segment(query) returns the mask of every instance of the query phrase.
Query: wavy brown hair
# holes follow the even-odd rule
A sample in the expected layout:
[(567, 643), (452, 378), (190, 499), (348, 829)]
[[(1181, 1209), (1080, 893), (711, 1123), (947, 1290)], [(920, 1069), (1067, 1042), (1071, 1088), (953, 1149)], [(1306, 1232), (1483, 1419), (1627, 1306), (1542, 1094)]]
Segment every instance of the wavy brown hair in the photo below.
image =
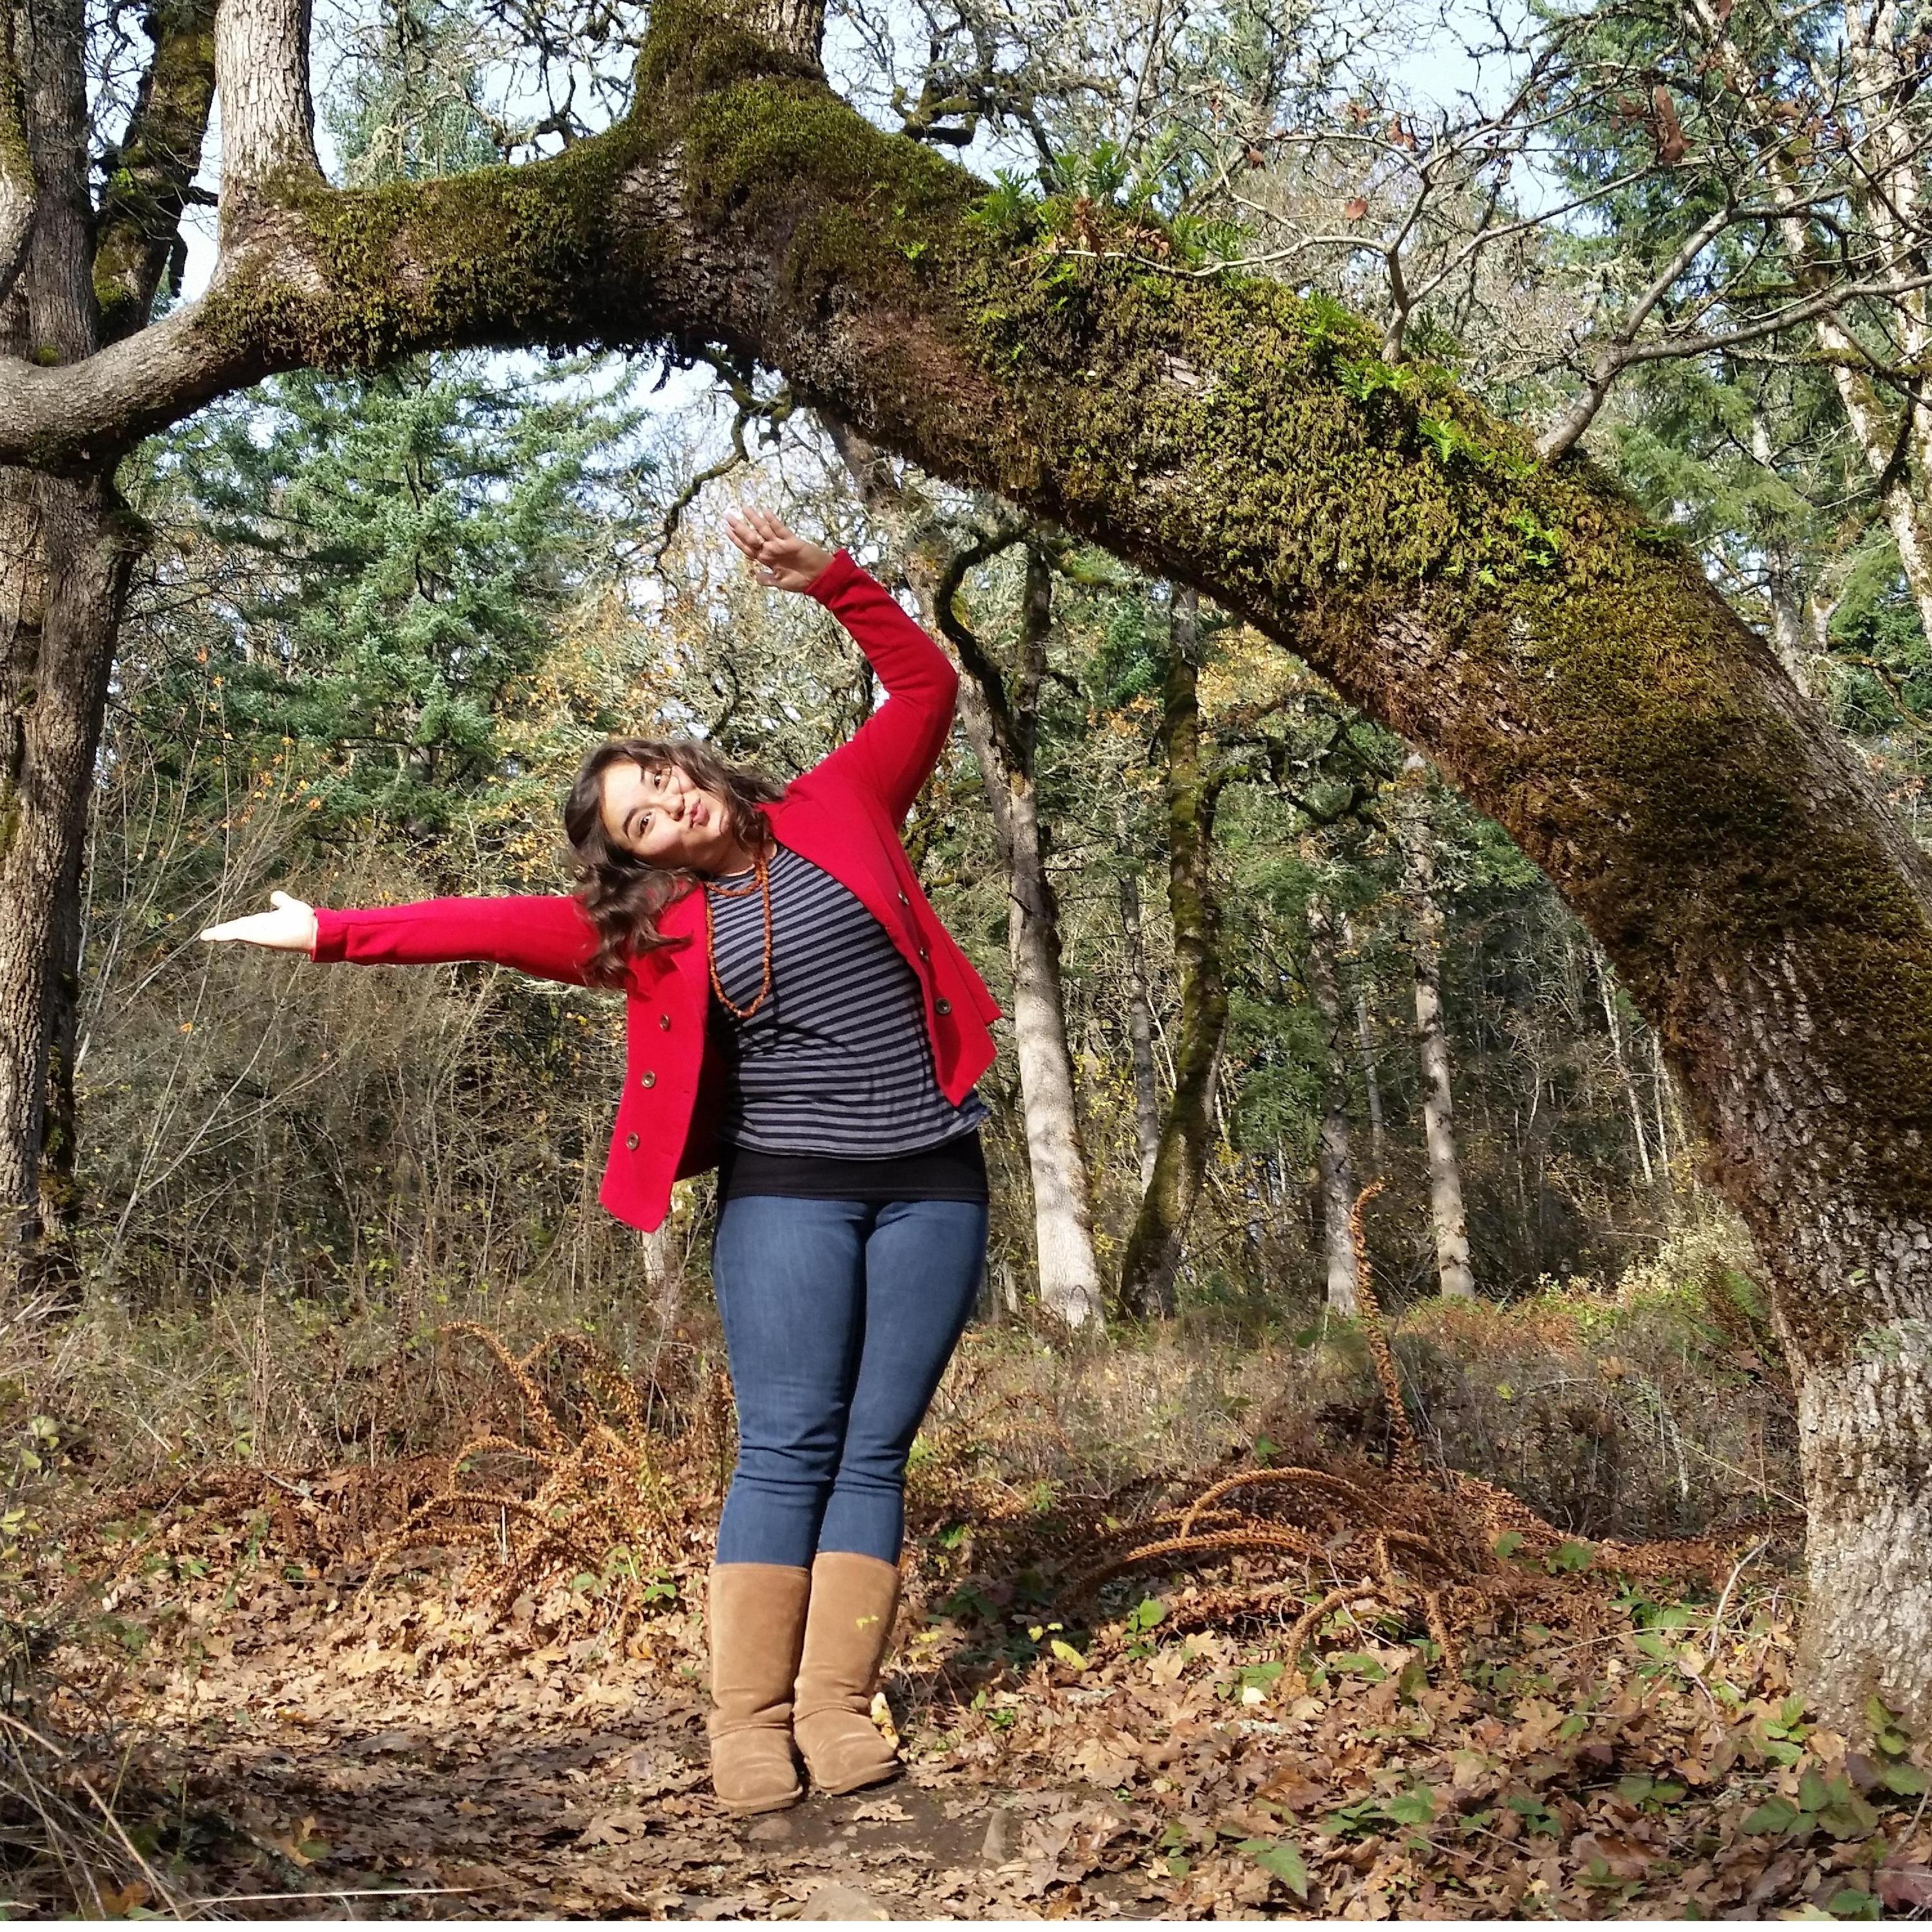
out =
[(631, 960), (667, 942), (656, 929), (657, 915), (694, 884), (698, 875), (689, 868), (654, 866), (612, 842), (605, 830), (602, 814), (603, 774), (612, 765), (629, 761), (644, 770), (674, 766), (694, 783), (724, 799), (734, 834), (749, 848), (758, 849), (769, 836), (758, 807), (781, 797), (784, 787), (756, 769), (730, 764), (703, 742), (689, 739), (615, 738), (604, 741), (586, 757), (567, 799), (563, 814), (579, 897), (600, 941), (588, 974), (592, 983), (612, 987), (624, 984)]

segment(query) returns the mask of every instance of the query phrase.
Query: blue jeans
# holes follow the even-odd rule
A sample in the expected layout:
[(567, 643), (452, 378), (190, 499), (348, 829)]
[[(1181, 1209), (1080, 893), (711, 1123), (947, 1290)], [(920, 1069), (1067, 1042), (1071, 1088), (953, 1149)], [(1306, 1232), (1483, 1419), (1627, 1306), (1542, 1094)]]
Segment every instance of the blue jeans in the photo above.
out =
[(988, 1211), (984, 1204), (931, 1199), (880, 1203), (749, 1195), (728, 1199), (719, 1212), (712, 1274), (739, 1414), (740, 1454), (718, 1531), (717, 1560), (808, 1567), (818, 1550), (855, 1552), (896, 1562), (901, 1550), (905, 1462), (916, 1432), (974, 1307), (984, 1264)]

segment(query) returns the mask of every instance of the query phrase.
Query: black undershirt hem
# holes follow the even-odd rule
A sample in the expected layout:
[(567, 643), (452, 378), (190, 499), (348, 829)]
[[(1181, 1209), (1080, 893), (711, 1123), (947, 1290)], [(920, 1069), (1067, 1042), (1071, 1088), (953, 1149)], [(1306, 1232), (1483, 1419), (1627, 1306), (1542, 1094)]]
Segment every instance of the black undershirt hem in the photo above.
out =
[(989, 1198), (986, 1167), (977, 1130), (929, 1148), (885, 1157), (856, 1159), (815, 1154), (774, 1154), (726, 1144), (719, 1162), (718, 1198), (722, 1202), (745, 1195), (850, 1200), (872, 1203), (905, 1200), (952, 1200), (986, 1204)]

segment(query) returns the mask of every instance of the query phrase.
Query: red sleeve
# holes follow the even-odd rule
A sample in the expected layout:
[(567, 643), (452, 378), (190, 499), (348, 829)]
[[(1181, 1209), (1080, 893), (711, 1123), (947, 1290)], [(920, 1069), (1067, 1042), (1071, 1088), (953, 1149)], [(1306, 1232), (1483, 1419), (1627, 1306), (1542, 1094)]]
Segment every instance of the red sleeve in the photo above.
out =
[(814, 774), (835, 776), (877, 798), (895, 824), (904, 818), (940, 756), (951, 728), (958, 674), (936, 642), (904, 612), (889, 592), (842, 548), (808, 588), (808, 593), (832, 611), (857, 644), (886, 690), (886, 700), (850, 740), (816, 767)]
[(445, 898), (380, 908), (315, 909), (317, 930), (312, 956), (316, 961), (410, 964), (479, 960), (502, 964), (533, 976), (583, 985), (597, 946), (597, 934), (578, 900), (571, 896), (520, 896), (509, 898)]

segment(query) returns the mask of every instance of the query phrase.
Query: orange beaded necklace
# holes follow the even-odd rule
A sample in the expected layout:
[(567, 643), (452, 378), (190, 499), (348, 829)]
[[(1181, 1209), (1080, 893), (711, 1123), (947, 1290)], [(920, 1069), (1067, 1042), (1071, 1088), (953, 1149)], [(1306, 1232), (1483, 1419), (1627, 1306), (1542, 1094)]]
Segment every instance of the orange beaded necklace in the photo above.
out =
[[(718, 886), (708, 879), (704, 882), (707, 956), (712, 987), (724, 1009), (740, 1021), (748, 1019), (758, 1010), (770, 993), (772, 982), (772, 911), (767, 856), (762, 846), (754, 857), (752, 879), (744, 885), (728, 888)], [(762, 896), (763, 932), (761, 983), (756, 995), (746, 1007), (736, 1006), (725, 992), (718, 973), (712, 904), (714, 898), (736, 898), (755, 892)]]

